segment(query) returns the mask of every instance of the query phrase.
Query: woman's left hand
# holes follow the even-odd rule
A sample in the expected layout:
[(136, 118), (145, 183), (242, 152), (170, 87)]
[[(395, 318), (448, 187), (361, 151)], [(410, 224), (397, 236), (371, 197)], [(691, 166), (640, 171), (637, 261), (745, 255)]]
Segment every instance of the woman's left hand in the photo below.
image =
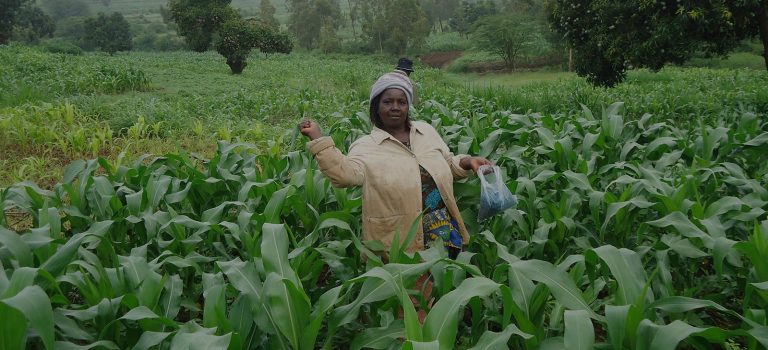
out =
[(479, 168), (483, 165), (493, 166), (494, 164), (486, 158), (480, 157), (466, 157), (462, 158), (459, 165), (465, 170), (472, 170), (476, 173), (478, 172)]

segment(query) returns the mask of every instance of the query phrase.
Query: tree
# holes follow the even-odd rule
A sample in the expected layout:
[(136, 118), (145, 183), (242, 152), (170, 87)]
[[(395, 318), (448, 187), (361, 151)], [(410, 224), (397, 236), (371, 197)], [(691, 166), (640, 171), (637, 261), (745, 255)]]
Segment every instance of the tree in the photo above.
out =
[(417, 0), (387, 0), (368, 3), (363, 9), (363, 32), (374, 50), (385, 51), (397, 55), (403, 54), (409, 50), (421, 46), (429, 32), (429, 23)]
[(119, 51), (128, 51), (132, 49), (132, 35), (130, 31), (130, 26), (121, 13), (116, 12), (109, 16), (100, 12), (97, 17), (87, 19), (84, 26), (88, 29), (85, 34), (84, 40), (89, 46), (97, 48), (112, 55)]
[(90, 7), (87, 3), (81, 0), (42, 0), (41, 5), (42, 9), (53, 18), (54, 21), (58, 22), (66, 18), (82, 16), (83, 17), (87, 17), (91, 15)]
[(177, 31), (180, 36), (184, 37), (186, 43), (193, 51), (202, 52), (206, 51), (211, 44), (215, 32), (221, 28), (222, 23), (239, 18), (237, 12), (229, 6), (231, 0), (169, 0), (169, 7), (171, 16), (177, 25)]
[(261, 0), (260, 4), (260, 8), (259, 19), (266, 25), (274, 30), (278, 30), (280, 25), (275, 17), (276, 9), (269, 0)]
[(328, 41), (328, 35), (336, 36), (336, 32), (341, 24), (341, 12), (338, 0), (288, 0), (287, 2), (290, 6), (289, 28), (296, 38), (299, 46), (310, 50), (318, 47), (321, 33), (322, 31), (326, 37), (326, 41)]
[(497, 15), (485, 18), (478, 25), (472, 34), (480, 48), (497, 54), (502, 57), (506, 65), (514, 70), (519, 57), (534, 48), (535, 44), (541, 41), (541, 31), (534, 19), (522, 16)]
[(706, 1), (687, 0), (665, 1), (636, 1), (626, 0), (604, 1), (580, 0), (554, 0), (549, 20), (573, 48), (575, 71), (597, 85), (612, 86), (624, 79), (627, 69), (644, 67), (653, 70), (661, 69), (667, 63), (682, 64), (698, 52), (710, 55), (725, 55), (736, 47), (742, 39), (759, 35), (764, 43), (764, 55), (768, 69), (768, 3), (763, 0), (751, 0), (731, 1), (724, 0)]
[(39, 8), (30, 3), (27, 3), (22, 6), (17, 15), (13, 34), (14, 40), (17, 40), (29, 43), (37, 43), (42, 37), (52, 37), (56, 29), (55, 23), (51, 17), (46, 14)]
[(12, 35), (16, 17), (23, 4), (29, 0), (0, 0), (0, 45), (8, 43)]
[(471, 2), (464, 0), (458, 8), (456, 14), (448, 21), (451, 28), (465, 35), (471, 31), (477, 21), (482, 18), (492, 15), (497, 14), (496, 2), (492, 0), (479, 0), (476, 2)]
[(215, 45), (217, 52), (226, 58), (226, 62), (233, 74), (241, 74), (247, 63), (247, 58), (252, 48), (256, 46), (257, 42), (257, 33), (254, 27), (240, 18), (234, 18), (223, 23), (219, 32), (219, 37)]

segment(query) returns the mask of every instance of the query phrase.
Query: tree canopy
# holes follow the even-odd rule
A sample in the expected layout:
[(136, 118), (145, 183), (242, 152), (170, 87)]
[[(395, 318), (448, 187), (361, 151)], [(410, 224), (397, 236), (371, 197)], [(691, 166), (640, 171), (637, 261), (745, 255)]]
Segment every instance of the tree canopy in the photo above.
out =
[[(564, 36), (574, 50), (575, 71), (597, 85), (612, 86), (624, 79), (627, 69), (641, 67), (658, 70), (668, 63), (680, 64), (688, 60), (697, 52), (712, 55), (725, 55), (736, 47), (742, 39), (760, 34), (763, 40), (764, 46), (768, 47), (768, 25), (766, 21), (768, 6), (765, 1), (759, 0), (728, 1), (724, 0), (708, 1), (683, 0), (667, 1), (636, 1), (624, 0), (604, 1), (582, 0), (554, 0), (550, 20), (556, 29)], [(768, 68), (768, 51), (764, 56)]]
[(187, 44), (193, 51), (202, 52), (206, 51), (210, 46), (215, 32), (220, 28), (223, 23), (235, 18), (239, 16), (235, 10), (230, 7), (231, 0), (208, 0), (204, 1), (192, 0), (169, 0), (169, 8), (172, 18), (177, 25), (178, 34), (184, 38)]
[(10, 40), (18, 11), (27, 0), (0, 0), (0, 44), (6, 44)]
[(84, 39), (88, 46), (98, 48), (102, 51), (113, 54), (119, 51), (128, 51), (132, 49), (132, 35), (130, 31), (130, 26), (121, 13), (116, 12), (109, 16), (103, 13), (99, 13), (97, 17), (85, 19), (85, 27), (87, 28)]

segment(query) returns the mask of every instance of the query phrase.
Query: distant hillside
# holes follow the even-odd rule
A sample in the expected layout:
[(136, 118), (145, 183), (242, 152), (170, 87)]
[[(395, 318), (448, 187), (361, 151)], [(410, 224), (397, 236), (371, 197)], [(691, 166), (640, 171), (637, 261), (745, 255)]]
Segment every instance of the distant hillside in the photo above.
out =
[[(146, 13), (155, 12), (161, 6), (167, 6), (168, 0), (85, 0), (90, 6), (92, 12), (120, 12), (126, 14)], [(233, 7), (249, 11), (257, 11), (261, 0), (232, 0)], [(276, 7), (278, 17), (287, 12), (285, 5), (285, 0), (271, 0), (272, 4)]]

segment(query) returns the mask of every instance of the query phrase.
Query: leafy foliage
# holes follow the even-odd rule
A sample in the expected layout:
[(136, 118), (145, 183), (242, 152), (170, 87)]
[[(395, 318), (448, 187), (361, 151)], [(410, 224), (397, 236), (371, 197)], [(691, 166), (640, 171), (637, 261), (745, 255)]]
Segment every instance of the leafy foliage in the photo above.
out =
[(52, 18), (43, 12), (40, 8), (26, 2), (20, 9), (17, 15), (14, 31), (14, 39), (28, 43), (37, 43), (41, 38), (48, 37), (52, 37), (56, 27)]
[(87, 46), (94, 47), (110, 54), (113, 54), (119, 51), (130, 51), (132, 48), (132, 35), (130, 30), (130, 26), (121, 13), (116, 12), (109, 16), (102, 13), (94, 18), (86, 19), (84, 23), (88, 29), (83, 39)]
[(227, 21), (239, 17), (237, 13), (229, 6), (231, 0), (207, 0), (203, 1), (187, 0), (169, 0), (169, 9), (171, 17), (178, 27), (178, 34), (184, 37), (188, 45), (193, 51), (202, 52), (206, 51), (212, 43), (214, 33)]
[[(713, 55), (725, 55), (736, 47), (741, 39), (758, 34), (758, 28), (764, 28), (762, 35), (764, 46), (768, 48), (768, 5), (763, 1), (712, 1), (705, 4), (697, 1), (680, 1), (676, 2), (658, 1), (649, 2), (621, 1), (607, 2), (559, 0), (554, 2), (551, 17), (552, 23), (573, 47), (576, 71), (594, 84), (612, 86), (624, 79), (627, 70), (634, 67), (645, 67), (656, 71), (669, 62), (679, 64), (689, 60), (698, 50)], [(768, 56), (765, 63), (768, 69)]]
[(506, 15), (499, 15), (485, 18), (472, 33), (475, 38), (479, 48), (488, 51), (495, 53), (501, 57), (508, 66), (514, 69), (517, 61), (520, 57), (532, 51), (537, 43), (541, 41), (540, 36), (541, 30), (534, 21), (521, 17), (513, 17)]
[(258, 34), (253, 26), (240, 18), (236, 18), (223, 23), (215, 46), (218, 53), (225, 57), (231, 69), (233, 74), (240, 74), (245, 67), (247, 57), (253, 47), (256, 46)]
[(13, 29), (18, 11), (27, 0), (2, 0), (0, 3), (0, 7), (2, 10), (0, 13), (0, 45), (7, 44), (12, 35)]

